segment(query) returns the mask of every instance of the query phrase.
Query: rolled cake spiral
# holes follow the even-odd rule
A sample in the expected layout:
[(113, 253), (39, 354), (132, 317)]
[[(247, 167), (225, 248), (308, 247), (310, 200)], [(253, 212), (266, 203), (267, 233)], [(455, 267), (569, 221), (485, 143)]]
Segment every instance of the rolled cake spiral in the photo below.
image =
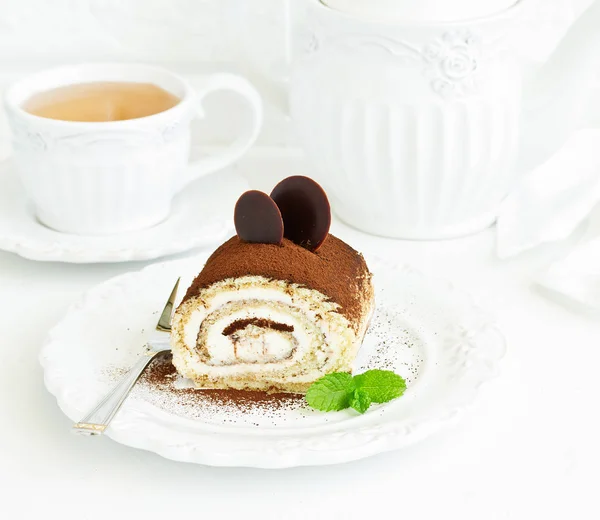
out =
[(193, 283), (175, 313), (172, 326), (173, 362), (179, 373), (195, 382), (198, 388), (252, 390), (303, 393), (315, 381), (326, 374), (334, 372), (349, 372), (366, 332), (374, 304), (371, 276), (362, 255), (334, 236), (329, 235), (316, 253), (285, 239), (280, 244), (255, 244), (233, 237), (215, 251)]

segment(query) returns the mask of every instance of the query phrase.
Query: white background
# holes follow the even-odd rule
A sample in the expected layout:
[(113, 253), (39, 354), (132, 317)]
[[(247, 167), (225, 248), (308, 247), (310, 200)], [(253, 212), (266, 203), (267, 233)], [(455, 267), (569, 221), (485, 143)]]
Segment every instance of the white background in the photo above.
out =
[[(78, 438), (69, 433), (70, 424), (45, 390), (37, 353), (48, 329), (61, 318), (67, 307), (91, 285), (146, 264), (79, 266), (36, 263), (0, 252), (0, 314), (2, 359), (0, 363), (0, 519), (65, 518), (218, 518), (302, 519), (307, 518), (456, 518), (473, 520), (559, 518), (592, 520), (600, 518), (598, 498), (600, 447), (598, 368), (600, 364), (600, 321), (545, 298), (531, 282), (562, 251), (561, 246), (539, 250), (506, 263), (495, 259), (493, 230), (454, 242), (412, 243), (370, 238), (336, 223), (334, 231), (357, 248), (387, 254), (454, 281), (472, 292), (480, 303), (495, 314), (510, 346), (501, 377), (485, 388), (476, 407), (456, 427), (408, 449), (341, 466), (274, 471), (211, 468), (174, 463), (153, 455), (120, 446), (106, 438)], [(217, 68), (240, 69), (238, 49), (225, 36), (230, 28), (220, 0), (0, 0), (0, 78), (3, 83), (38, 66), (85, 59), (158, 61), (193, 74)], [(546, 21), (540, 25), (535, 53), (541, 59), (585, 2), (543, 1)], [(272, 187), (272, 179), (289, 173), (285, 161), (276, 166), (247, 161), (241, 165), (257, 187)], [(293, 144), (292, 138), (278, 130), (288, 124), (273, 110), (261, 141), (263, 145)], [(225, 140), (229, 129), (217, 124), (203, 129), (206, 142)], [(0, 151), (9, 154), (6, 134), (0, 133)], [(273, 36), (258, 32), (257, 38)]]

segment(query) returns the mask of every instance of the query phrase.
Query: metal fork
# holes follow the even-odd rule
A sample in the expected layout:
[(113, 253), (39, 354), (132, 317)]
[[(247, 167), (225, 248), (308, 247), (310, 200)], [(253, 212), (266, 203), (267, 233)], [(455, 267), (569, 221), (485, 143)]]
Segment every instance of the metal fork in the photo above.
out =
[[(85, 435), (99, 435), (103, 434), (141, 376), (150, 363), (166, 352), (170, 351), (169, 336), (165, 338), (151, 339), (146, 344), (147, 350), (144, 354), (123, 378), (112, 391), (105, 396), (84, 418), (73, 426), (73, 432)], [(180, 279), (178, 279), (173, 288), (156, 326), (156, 330), (162, 333), (169, 333), (171, 329), (171, 321)]]

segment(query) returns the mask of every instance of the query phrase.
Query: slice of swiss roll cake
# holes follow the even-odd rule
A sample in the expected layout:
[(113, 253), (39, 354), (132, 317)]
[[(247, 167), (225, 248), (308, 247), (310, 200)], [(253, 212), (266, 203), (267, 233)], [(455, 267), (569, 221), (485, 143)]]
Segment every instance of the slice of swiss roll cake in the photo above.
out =
[(192, 284), (175, 313), (172, 326), (173, 363), (181, 375), (194, 381), (197, 387), (209, 389), (230, 389), (302, 393), (316, 380), (331, 372), (349, 372), (365, 335), (374, 306), (374, 295), (371, 277), (363, 256), (339, 239), (328, 234), (331, 216), (326, 195), (318, 185), (306, 177), (290, 177), (278, 185), (270, 196), (256, 191), (246, 192), (236, 204), (235, 219), (237, 234), (214, 252)]

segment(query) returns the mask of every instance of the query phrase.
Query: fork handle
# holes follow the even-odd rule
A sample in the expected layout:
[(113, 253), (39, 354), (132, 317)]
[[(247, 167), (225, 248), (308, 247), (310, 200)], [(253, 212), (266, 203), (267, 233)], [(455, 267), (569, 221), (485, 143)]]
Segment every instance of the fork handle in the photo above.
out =
[(131, 391), (133, 387), (149, 364), (158, 356), (164, 352), (156, 352), (142, 357), (136, 363), (111, 392), (110, 392), (98, 403), (94, 409), (79, 422), (73, 426), (73, 432), (86, 435), (99, 435), (103, 434)]

